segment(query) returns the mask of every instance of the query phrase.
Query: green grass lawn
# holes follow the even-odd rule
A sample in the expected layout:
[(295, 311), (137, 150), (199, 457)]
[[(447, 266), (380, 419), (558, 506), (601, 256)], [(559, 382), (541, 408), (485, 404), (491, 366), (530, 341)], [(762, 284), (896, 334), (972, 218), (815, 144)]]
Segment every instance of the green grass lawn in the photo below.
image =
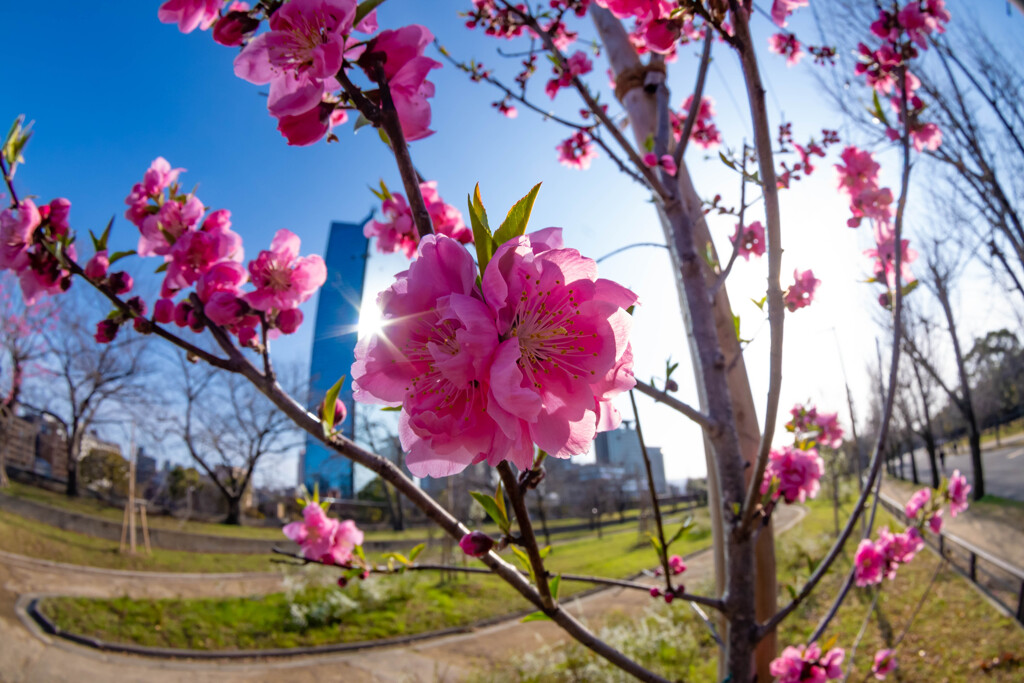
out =
[[(319, 567), (292, 570), (296, 587), (291, 592), (246, 599), (154, 600), (55, 598), (44, 601), (42, 610), (63, 629), (112, 641), (164, 647), (211, 649), (238, 649), (284, 647), (367, 640), (410, 634), (459, 625), (530, 608), (529, 604), (502, 581), (493, 577), (467, 575), (443, 583), (436, 574), (412, 573), (400, 576), (377, 576), (365, 582), (353, 581), (343, 591), (332, 585), (338, 573)], [(552, 571), (623, 577), (658, 563), (650, 543), (635, 531), (556, 544), (546, 562)], [(710, 535), (706, 514), (700, 515), (692, 529), (671, 547), (673, 553), (686, 554), (709, 544)], [(592, 587), (581, 582), (564, 582), (560, 592), (564, 596)]]
[(37, 558), (66, 563), (113, 569), (178, 572), (206, 572), (210, 573), (268, 571), (274, 571), (275, 567), (268, 556), (260, 555), (195, 553), (154, 549), (152, 555), (139, 554), (134, 556), (119, 553), (119, 543), (63, 530), (0, 510), (0, 548), (6, 551)]
[[(962, 682), (967, 681), (1017, 682), (1024, 678), (1024, 631), (1011, 619), (1000, 614), (962, 578), (947, 566), (932, 586), (913, 625), (897, 651), (901, 674), (889, 680)], [(654, 605), (643, 620), (612, 616), (598, 635), (668, 679), (695, 681), (716, 680), (716, 646), (701, 623), (683, 606)], [(877, 609), (857, 650), (851, 682), (867, 681), (874, 653), (892, 643), (902, 633), (940, 562), (937, 556), (925, 550), (910, 563), (902, 567), (894, 581), (884, 581)], [(480, 672), (479, 681), (562, 682), (589, 680), (616, 681), (627, 679), (577, 644), (570, 644), (523, 655), (507, 665), (504, 673)], [(809, 575), (808, 558), (813, 562), (824, 556), (833, 538), (832, 511), (827, 499), (810, 503), (811, 512), (796, 529), (780, 537), (777, 557), (780, 575), (780, 605), (790, 600), (786, 584), (799, 588)], [(814, 593), (780, 628), (780, 647), (804, 643), (834, 599), (848, 571), (856, 542), (850, 543), (845, 556)], [(872, 589), (854, 589), (824, 635), (825, 642), (834, 636), (849, 656), (872, 599)], [(880, 511), (877, 525), (896, 526), (889, 516)], [(700, 593), (708, 587), (692, 586)]]
[[(10, 495), (70, 511), (120, 522), (123, 516), (123, 508), (110, 505), (103, 501), (88, 497), (69, 498), (64, 494), (12, 481), (10, 487), (0, 491), (0, 495)], [(280, 527), (248, 526), (228, 525), (190, 520), (185, 521), (166, 515), (149, 515), (148, 520), (150, 527), (199, 534), (275, 540), (282, 539)], [(383, 530), (365, 531), (365, 539), (378, 541), (401, 540), (416, 541), (440, 536), (440, 530), (427, 527), (417, 527), (401, 531)], [(549, 521), (552, 528), (566, 525), (589, 522), (588, 518), (569, 518)], [(618, 528), (618, 514), (606, 513), (601, 516), (602, 524)], [(485, 532), (497, 535), (497, 527), (490, 523), (479, 528)], [(566, 538), (590, 535), (593, 531), (567, 533)], [(534, 521), (540, 535), (539, 520)]]

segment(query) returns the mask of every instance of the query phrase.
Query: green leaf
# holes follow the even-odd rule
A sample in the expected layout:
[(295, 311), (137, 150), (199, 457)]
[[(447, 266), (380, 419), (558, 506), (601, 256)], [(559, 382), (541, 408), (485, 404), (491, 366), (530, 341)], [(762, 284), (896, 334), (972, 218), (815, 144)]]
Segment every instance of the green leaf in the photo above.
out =
[(510, 526), (508, 514), (501, 482), (499, 479), (497, 488), (494, 497), (495, 504), (503, 520), (505, 520), (505, 524)]
[(112, 265), (117, 261), (125, 257), (137, 254), (135, 250), (127, 250), (125, 251), (120, 251), (116, 252), (109, 257), (109, 264)]
[(371, 124), (370, 120), (362, 114), (360, 114), (354, 124), (353, 128), (353, 132), (355, 132), (362, 128)]
[(879, 121), (888, 127), (889, 125), (888, 121), (880, 102), (877, 91), (873, 91), (873, 108), (872, 115)]
[(357, 5), (355, 16), (353, 20), (353, 25), (357, 25), (371, 12), (384, 2), (384, 0), (365, 0)]
[(763, 311), (767, 299), (767, 295), (760, 300), (750, 299), (759, 309)]
[(648, 536), (651, 543), (659, 554), (659, 555), (663, 552), (663, 547), (659, 539), (652, 534)]
[(507, 518), (498, 507), (494, 498), (485, 494), (471, 490), (470, 494), (484, 509), (488, 515), (499, 527), (503, 532), (508, 533), (510, 525)]
[(414, 562), (420, 553), (425, 549), (425, 543), (421, 543), (413, 547), (409, 552), (409, 561)]
[(719, 151), (719, 156), (722, 162), (731, 169), (736, 170), (736, 166), (734, 162), (725, 156), (723, 152)]
[(5, 139), (3, 146), (0, 151), (9, 164), (8, 172), (11, 178), (13, 178), (17, 165), (24, 162), (22, 152), (32, 134), (31, 129), (32, 123), (23, 128), (24, 115), (19, 115), (13, 123)]
[(162, 273), (168, 270), (169, 264), (169, 262), (165, 262), (155, 269), (154, 273)]
[(477, 183), (473, 195), (468, 197), (468, 210), (478, 258), (478, 267), (482, 274), (494, 252), (494, 241), (488, 223), (486, 213), (480, 197), (479, 187)]
[(383, 143), (389, 147), (391, 147), (390, 139), (387, 134), (383, 128), (378, 128), (377, 131), (379, 137)]
[(541, 559), (545, 559), (552, 551), (552, 546), (549, 545), (539, 550), (539, 555)]
[(919, 286), (920, 282), (919, 280), (916, 280), (903, 287), (902, 294), (904, 297), (915, 290)]
[(379, 410), (386, 412), (399, 412), (402, 410), (402, 406), (384, 406)]
[(534, 612), (527, 615), (521, 619), (521, 623), (533, 622), (534, 621), (551, 620), (548, 616), (542, 612), (538, 611), (539, 612)]
[(717, 258), (715, 257), (714, 250), (712, 243), (708, 241), (705, 246), (705, 250), (703, 255), (705, 260), (709, 267), (715, 270), (719, 265)]
[(693, 518), (689, 516), (671, 538), (670, 540), (666, 541), (666, 548), (676, 541), (689, 529), (693, 526)]
[(355, 555), (365, 562), (366, 558), (363, 550), (361, 545), (356, 545), (353, 550)]
[(632, 305), (627, 309), (626, 310), (626, 311), (631, 317), (634, 313), (635, 305), (636, 304)]
[(515, 545), (508, 546), (511, 548), (515, 556), (520, 563), (523, 569), (529, 572), (532, 579), (533, 575), (532, 565), (526, 552)]
[(561, 576), (559, 574), (555, 574), (549, 581), (549, 589), (552, 596), (557, 600), (559, 592)]
[(505, 242), (518, 237), (525, 233), (535, 200), (539, 192), (541, 183), (537, 183), (529, 193), (518, 201), (509, 211), (506, 217), (494, 235), (494, 244), (495, 248)]
[(114, 220), (114, 216), (112, 216), (105, 228), (99, 240), (99, 250), (106, 250), (109, 237), (112, 225)]
[(334, 425), (336, 401), (345, 379), (343, 375), (327, 392), (324, 399), (323, 412), (323, 416), (321, 424), (325, 438), (330, 438), (334, 430)]
[(795, 600), (798, 594), (794, 586), (788, 583), (783, 585), (787, 590), (791, 597), (791, 599)]
[(740, 316), (734, 314), (733, 316), (734, 328), (737, 341), (742, 341), (740, 334)]
[(644, 141), (644, 150), (647, 152), (653, 152), (655, 143), (653, 134), (648, 134)]

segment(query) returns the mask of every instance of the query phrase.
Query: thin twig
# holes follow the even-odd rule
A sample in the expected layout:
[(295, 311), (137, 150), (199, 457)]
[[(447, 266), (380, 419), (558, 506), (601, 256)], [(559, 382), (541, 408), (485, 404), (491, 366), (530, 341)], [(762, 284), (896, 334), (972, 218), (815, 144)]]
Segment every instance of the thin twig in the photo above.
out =
[(546, 613), (556, 608), (556, 602), (550, 591), (547, 574), (525, 502), (523, 494), (515, 475), (507, 461), (502, 461), (497, 468), (510, 499), (518, 524), (523, 543), (528, 554), (535, 584), (539, 593)]
[[(844, 681), (848, 680), (852, 672), (854, 659), (858, 648), (866, 632), (871, 616), (875, 611), (879, 596), (881, 592), (881, 588), (876, 588), (871, 602), (863, 620), (857, 636), (852, 644), (847, 662), (847, 669), (844, 677)], [(812, 638), (807, 642), (815, 642)]]
[(4, 158), (3, 154), (0, 154), (0, 171), (2, 174), (10, 195), (11, 205), (13, 207), (17, 206), (20, 202), (16, 191), (13, 184), (13, 178), (9, 175), (9, 171)]
[(631, 249), (642, 247), (653, 247), (665, 249), (669, 249), (666, 244), (654, 242), (641, 242), (627, 245), (614, 250), (596, 259), (595, 262), (599, 264), (609, 258)]
[(719, 427), (712, 418), (664, 391), (658, 389), (638, 379), (634, 388), (642, 393), (663, 404), (681, 413), (708, 431), (716, 431)]
[(682, 129), (681, 137), (673, 154), (673, 159), (677, 167), (680, 166), (699, 112), (708, 68), (710, 61), (711, 50), (714, 40), (714, 34), (709, 28), (706, 33), (703, 51), (698, 69), (697, 78), (692, 97), (691, 105)]
[(651, 463), (643, 436), (641, 424), (633, 390), (629, 390), (629, 395), (635, 421), (637, 435), (646, 471), (649, 492), (654, 513), (658, 537), (660, 543), (658, 555), (663, 569), (666, 591), (670, 594), (674, 592), (671, 579), (672, 574), (668, 560), (668, 552), (660, 507), (654, 481)]
[(739, 254), (740, 246), (743, 241), (743, 232), (745, 228), (745, 213), (746, 209), (745, 190), (748, 178), (746, 171), (747, 151), (748, 147), (744, 139), (741, 162), (741, 193), (739, 214), (738, 219), (739, 229), (732, 243), (732, 252), (726, 268), (720, 274), (710, 291), (709, 296), (713, 300), (720, 288), (724, 285)]

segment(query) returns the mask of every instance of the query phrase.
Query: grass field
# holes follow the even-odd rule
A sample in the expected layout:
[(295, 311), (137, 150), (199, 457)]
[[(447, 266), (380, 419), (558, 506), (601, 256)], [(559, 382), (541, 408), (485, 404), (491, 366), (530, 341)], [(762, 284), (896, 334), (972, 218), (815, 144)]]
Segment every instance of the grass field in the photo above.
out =
[[(961, 682), (972, 681), (1016, 682), (1024, 679), (1024, 631), (1011, 619), (1000, 614), (961, 577), (945, 566), (930, 583), (941, 560), (929, 551), (923, 551), (910, 563), (901, 568), (895, 580), (884, 582), (877, 606), (853, 659), (853, 672), (848, 681), (871, 681), (869, 670), (875, 651), (890, 646), (903, 632), (923, 595), (921, 611), (896, 652), (901, 672), (888, 680)], [(688, 610), (673, 606), (653, 606), (645, 619), (612, 618), (598, 635), (660, 674), (674, 680), (715, 681), (716, 646), (701, 623)], [(523, 683), (627, 680), (576, 643), (523, 655), (502, 673), (481, 672), (479, 680)], [(798, 588), (809, 574), (809, 564), (824, 556), (833, 538), (832, 513), (828, 500), (811, 502), (811, 511), (798, 528), (779, 538), (780, 605), (790, 600), (786, 584)], [(780, 628), (780, 645), (803, 644), (833, 600), (849, 568), (856, 543), (850, 544), (844, 557), (815, 592)], [(874, 594), (867, 588), (853, 590), (822, 639), (836, 638), (837, 645), (845, 648), (848, 662)], [(880, 511), (877, 525), (895, 526), (892, 519)], [(707, 587), (693, 586), (700, 593)]]
[(154, 549), (151, 556), (140, 554), (133, 556), (119, 553), (119, 543), (63, 530), (0, 510), (0, 549), (26, 556), (66, 563), (113, 569), (177, 572), (205, 572), (209, 573), (271, 571), (275, 568), (268, 556), (258, 555), (198, 553)]
[[(319, 568), (308, 568), (313, 574), (290, 594), (279, 593), (258, 599), (151, 600), (55, 598), (44, 601), (42, 610), (63, 629), (113, 641), (165, 647), (212, 649), (235, 649), (284, 647), (364, 640), (416, 633), (458, 625), (529, 608), (529, 604), (501, 580), (485, 576), (465, 576), (442, 583), (437, 575), (415, 574), (375, 577), (365, 582), (353, 581), (343, 592), (329, 583), (336, 575)], [(556, 544), (547, 561), (551, 571), (623, 577), (658, 563), (650, 543), (634, 531)], [(705, 516), (671, 548), (673, 553), (686, 554), (709, 544), (710, 532)], [(565, 582), (560, 590), (563, 596), (591, 587), (589, 583)], [(297, 622), (296, 613), (306, 615)]]
[[(123, 509), (93, 498), (85, 497), (69, 498), (64, 494), (12, 481), (10, 487), (2, 490), (2, 495), (9, 495), (70, 511), (120, 522), (123, 515)], [(280, 527), (248, 526), (239, 526), (197, 521), (186, 521), (164, 515), (149, 515), (148, 522), (151, 527), (207, 535), (276, 540), (282, 539)], [(417, 527), (401, 531), (383, 530), (365, 531), (366, 540), (405, 540), (414, 541), (440, 537), (440, 532), (432, 527)], [(590, 522), (585, 518), (570, 518), (550, 521), (550, 526), (554, 528), (565, 525)], [(601, 516), (602, 525), (617, 527), (618, 515), (614, 513), (606, 513)], [(498, 531), (496, 526), (489, 524), (479, 528), (486, 532), (497, 535)], [(590, 535), (591, 531), (569, 533), (566, 537), (576, 537)]]

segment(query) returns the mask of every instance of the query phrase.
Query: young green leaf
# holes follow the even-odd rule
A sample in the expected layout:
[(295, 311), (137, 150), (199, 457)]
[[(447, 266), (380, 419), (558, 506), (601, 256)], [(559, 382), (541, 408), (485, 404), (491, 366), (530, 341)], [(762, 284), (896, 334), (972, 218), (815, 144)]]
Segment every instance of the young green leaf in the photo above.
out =
[(421, 543), (413, 547), (409, 552), (409, 561), (414, 562), (420, 553), (425, 549), (425, 543)]
[(511, 548), (516, 558), (521, 565), (521, 567), (529, 573), (532, 580), (534, 577), (532, 567), (529, 557), (525, 551), (514, 545), (508, 546)]
[(109, 258), (109, 265), (113, 265), (117, 261), (125, 257), (137, 254), (136, 250), (127, 250), (125, 251), (119, 251), (112, 254)]
[(559, 594), (561, 575), (556, 573), (549, 581), (549, 589), (552, 596), (557, 599)]
[(550, 618), (542, 612), (538, 611), (529, 614), (522, 618), (521, 623), (533, 622), (534, 621), (550, 620)]
[(114, 216), (112, 216), (105, 228), (99, 239), (99, 243), (98, 250), (106, 250), (109, 237), (112, 226), (114, 220)]
[(722, 162), (731, 169), (736, 170), (736, 166), (734, 162), (728, 158), (721, 152), (718, 153)]
[(510, 526), (509, 518), (506, 505), (501, 481), (499, 480), (497, 488), (494, 497), (496, 506), (500, 514), (506, 525)]
[(498, 507), (494, 498), (485, 494), (479, 492), (471, 491), (470, 494), (484, 509), (488, 515), (499, 527), (504, 533), (508, 533), (510, 525), (507, 518)]
[(734, 314), (733, 316), (734, 328), (736, 337), (738, 341), (742, 341), (740, 334), (740, 316)]
[(483, 206), (479, 190), (479, 184), (474, 189), (474, 194), (468, 197), (468, 210), (478, 259), (478, 267), (482, 274), (495, 250), (493, 237), (487, 221), (486, 211)]
[(329, 438), (332, 434), (334, 430), (335, 411), (337, 398), (346, 376), (342, 376), (327, 392), (324, 400), (323, 413), (323, 418), (321, 424), (325, 438)]
[(517, 202), (509, 211), (506, 217), (494, 235), (494, 242), (495, 248), (505, 242), (518, 237), (525, 233), (535, 200), (539, 192), (541, 184), (540, 182), (531, 189), (529, 193)]

